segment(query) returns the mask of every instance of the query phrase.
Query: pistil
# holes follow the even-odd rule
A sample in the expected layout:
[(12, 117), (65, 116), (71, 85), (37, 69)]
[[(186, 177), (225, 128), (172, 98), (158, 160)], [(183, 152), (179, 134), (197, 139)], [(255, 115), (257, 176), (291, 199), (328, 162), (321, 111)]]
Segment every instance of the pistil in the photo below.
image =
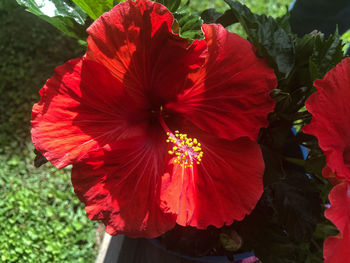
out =
[(175, 157), (173, 161), (176, 164), (178, 164), (184, 168), (193, 167), (194, 164), (200, 164), (203, 156), (203, 152), (201, 147), (201, 143), (195, 138), (188, 138), (187, 134), (183, 134), (178, 131), (172, 132), (166, 124), (163, 118), (161, 113), (159, 119), (161, 125), (165, 131), (168, 137), (166, 142), (171, 143), (174, 145), (171, 150), (167, 152)]

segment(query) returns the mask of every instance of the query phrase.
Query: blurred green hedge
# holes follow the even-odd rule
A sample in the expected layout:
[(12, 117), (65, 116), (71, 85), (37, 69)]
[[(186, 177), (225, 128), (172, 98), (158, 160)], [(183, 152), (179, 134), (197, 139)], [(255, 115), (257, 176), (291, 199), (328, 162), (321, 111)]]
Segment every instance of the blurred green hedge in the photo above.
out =
[(24, 10), (13, 0), (1, 0), (0, 7), (0, 123), (0, 262), (94, 262), (97, 250), (95, 246), (95, 231), (96, 223), (90, 221), (86, 216), (83, 206), (73, 192), (68, 169), (59, 171), (48, 164), (38, 169), (34, 168), (32, 162), (34, 157), (33, 150), (30, 140), (30, 117), (32, 104), (40, 100), (38, 92), (45, 82), (53, 73), (54, 68), (72, 58), (81, 56), (84, 52), (82, 48), (76, 41), (65, 36), (50, 25)]

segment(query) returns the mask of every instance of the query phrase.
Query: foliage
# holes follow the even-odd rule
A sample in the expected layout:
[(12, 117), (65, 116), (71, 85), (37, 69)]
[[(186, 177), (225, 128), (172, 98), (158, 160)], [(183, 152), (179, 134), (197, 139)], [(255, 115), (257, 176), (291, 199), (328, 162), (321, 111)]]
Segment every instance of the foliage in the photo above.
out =
[[(322, 217), (322, 207), (327, 200), (330, 184), (320, 176), (321, 170), (324, 165), (324, 155), (318, 150), (317, 141), (311, 136), (306, 136), (299, 128), (295, 137), (290, 131), (293, 126), (306, 124), (310, 119), (310, 115), (304, 107), (304, 102), (314, 90), (313, 81), (317, 78), (321, 78), (332, 68), (345, 57), (342, 50), (343, 44), (337, 32), (327, 39), (317, 32), (298, 38), (291, 30), (289, 23), (289, 14), (276, 18), (255, 14), (246, 6), (237, 1), (225, 0), (230, 8), (224, 12), (213, 9), (205, 10), (201, 15), (206, 23), (221, 23), (226, 26), (237, 23), (241, 25), (247, 38), (257, 49), (257, 54), (265, 58), (274, 69), (278, 80), (278, 87), (271, 94), (276, 101), (276, 108), (274, 113), (270, 115), (270, 126), (261, 132), (260, 139), (267, 168), (264, 177), (265, 190), (262, 198), (252, 214), (240, 223), (235, 223), (230, 227), (239, 233), (244, 241), (244, 245), (241, 251), (254, 250), (256, 254), (264, 263), (275, 262), (318, 262), (322, 260), (322, 243), (327, 235), (331, 235), (335, 228)], [(298, 148), (298, 144), (306, 145), (310, 150), (307, 161), (303, 161)], [(322, 226), (324, 231), (319, 231), (318, 226)], [(306, 172), (310, 173), (310, 177), (305, 176)]]
[[(248, 38), (255, 46), (259, 55), (266, 58), (270, 65), (274, 68), (278, 81), (278, 88), (271, 93), (277, 102), (275, 111), (270, 117), (270, 126), (261, 132), (260, 142), (263, 146), (263, 152), (267, 167), (264, 177), (265, 190), (261, 201), (252, 214), (245, 220), (234, 226), (245, 242), (245, 249), (253, 249), (258, 257), (265, 263), (274, 262), (311, 262), (322, 259), (322, 244), (324, 237), (316, 236), (316, 226), (320, 223), (325, 221), (321, 214), (322, 201), (327, 200), (326, 182), (320, 179), (320, 170), (315, 171), (308, 168), (298, 155), (296, 147), (300, 143), (308, 146), (311, 151), (308, 156), (313, 156), (318, 142), (311, 136), (305, 136), (300, 130), (294, 137), (289, 130), (294, 126), (306, 124), (311, 117), (305, 110), (304, 103), (308, 96), (314, 91), (313, 82), (315, 78), (322, 78), (324, 74), (343, 59), (342, 44), (337, 33), (327, 39), (318, 33), (307, 35), (300, 39), (292, 33), (288, 21), (288, 13), (284, 16), (276, 19), (262, 15), (253, 14), (245, 5), (229, 0), (225, 0), (231, 8), (232, 21), (237, 20), (243, 27)], [(313, 163), (312, 168), (323, 167), (323, 158), (317, 158), (320, 165)], [(310, 173), (311, 178), (306, 177), (305, 172)], [(290, 164), (292, 160), (299, 165)]]
[(26, 12), (21, 8), (14, 4), (13, 0), (6, 0), (11, 9), (0, 9), (0, 89), (2, 102), (0, 105), (0, 119), (1, 123), (0, 130), (0, 145), (16, 144), (16, 147), (26, 143), (23, 139), (28, 138), (29, 130), (30, 113), (32, 104), (40, 99), (38, 92), (45, 82), (53, 73), (54, 68), (72, 58), (80, 56), (83, 52), (82, 48), (73, 40), (65, 37), (48, 24), (38, 19), (34, 16)]
[(73, 57), (81, 56), (83, 50), (75, 41), (64, 36), (49, 24), (40, 20), (17, 5), (15, 1), (7, 0), (0, 3), (0, 90), (1, 94), (0, 113), (0, 224), (0, 262), (91, 262), (95, 257), (96, 251), (94, 247), (95, 237), (95, 225), (87, 218), (83, 207), (74, 194), (67, 170), (59, 171), (47, 165), (39, 170), (33, 167), (33, 147), (30, 142), (29, 125), (31, 108), (34, 102), (40, 99), (38, 91), (44, 83), (53, 73), (53, 68)]
[(36, 1), (32, 0), (16, 0), (19, 4), (25, 7), (30, 12), (48, 22), (63, 32), (72, 37), (79, 39), (86, 39), (87, 36), (85, 32), (86, 28), (85, 23), (86, 18), (86, 14), (77, 6), (72, 5), (70, 2), (66, 1), (57, 0), (49, 1), (44, 1), (39, 5)]
[(233, 2), (230, 0), (226, 0), (226, 2), (231, 8), (233, 14), (243, 27), (248, 36), (248, 40), (258, 49), (260, 56), (267, 58), (272, 66), (276, 69), (275, 72), (277, 76), (283, 76), (287, 77), (291, 71), (294, 65), (294, 50), (292, 34), (289, 25), (286, 21), (288, 21), (288, 14), (280, 19), (274, 19), (265, 15), (258, 15), (254, 14), (245, 6), (237, 2)]
[(166, 6), (172, 13), (177, 11), (180, 6), (181, 2), (181, 0), (160, 0), (156, 1)]
[(189, 12), (189, 2), (181, 6), (181, 0), (155, 0), (158, 2), (165, 5), (173, 13), (175, 20), (173, 27), (173, 31), (178, 34), (182, 37), (190, 40), (199, 39), (203, 38), (203, 34), (201, 30), (201, 26), (203, 23), (203, 21), (197, 12)]
[(328, 40), (324, 41), (322, 40), (322, 36), (318, 35), (315, 37), (315, 41), (314, 43), (315, 47), (313, 53), (310, 58), (310, 68), (312, 81), (323, 77), (327, 72), (338, 64), (342, 60), (343, 56), (343, 50), (342, 52), (343, 45), (339, 35), (338, 36), (337, 31), (334, 35), (330, 36)]
[[(26, 7), (26, 10), (32, 13), (51, 24), (64, 33), (79, 40), (81, 44), (86, 45), (86, 41), (87, 35), (85, 31), (92, 22), (105, 12), (109, 10), (120, 1), (116, 0), (100, 0), (96, 1), (86, 0), (43, 0), (40, 5), (34, 0), (16, 0), (20, 5)], [(156, 0), (165, 5), (173, 12), (177, 22), (174, 29), (183, 37), (192, 40), (202, 38), (202, 33), (200, 28), (202, 24), (202, 20), (198, 14), (189, 12), (188, 8), (183, 7), (179, 9), (181, 0)], [(91, 18), (90, 20), (87, 16)]]
[[(239, 2), (247, 6), (253, 13), (258, 14), (263, 14), (275, 17), (281, 16), (285, 14), (287, 8), (294, 0), (277, 0), (279, 1), (273, 0), (239, 0)], [(190, 7), (195, 10), (201, 12), (204, 10), (212, 8), (220, 12), (227, 10), (227, 6), (224, 0), (200, 1), (202, 0), (190, 0)]]
[(109, 0), (72, 0), (72, 1), (94, 20), (101, 16), (104, 12), (108, 11), (114, 6), (114, 2), (118, 2), (117, 1)]
[[(349, 49), (350, 45), (349, 47), (350, 43), (350, 30), (349, 30), (342, 35), (342, 39), (346, 44), (345, 46), (344, 44), (343, 51), (345, 52)], [(349, 55), (349, 52), (348, 53)]]
[(201, 26), (203, 23), (203, 21), (199, 15), (196, 15), (183, 10), (178, 12), (174, 13), (174, 17), (176, 18), (177, 24), (179, 28), (179, 35), (184, 38), (190, 39), (190, 40), (203, 38), (203, 34), (201, 30)]
[[(89, 262), (95, 257), (94, 240), (94, 223), (87, 218), (82, 205), (75, 195), (69, 179), (69, 170), (58, 171), (49, 166), (39, 170), (33, 168), (32, 161), (34, 154), (30, 152), (33, 146), (30, 146), (21, 153), (10, 157), (5, 155), (5, 151), (0, 153), (0, 184), (2, 185), (0, 203), (0, 262)], [(7, 146), (6, 150), (11, 150)]]

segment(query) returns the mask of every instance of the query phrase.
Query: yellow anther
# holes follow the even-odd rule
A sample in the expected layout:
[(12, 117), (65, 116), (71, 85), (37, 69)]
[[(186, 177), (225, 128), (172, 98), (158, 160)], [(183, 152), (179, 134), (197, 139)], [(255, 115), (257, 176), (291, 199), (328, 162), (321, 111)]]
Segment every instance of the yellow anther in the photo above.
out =
[(171, 155), (175, 155), (173, 162), (174, 164), (178, 164), (185, 168), (193, 167), (193, 164), (200, 164), (203, 153), (200, 144), (196, 138), (188, 138), (186, 134), (182, 134), (178, 132), (180, 131), (175, 131), (175, 135), (170, 132), (167, 132), (168, 137), (166, 141), (174, 144), (171, 151), (170, 149), (168, 152)]

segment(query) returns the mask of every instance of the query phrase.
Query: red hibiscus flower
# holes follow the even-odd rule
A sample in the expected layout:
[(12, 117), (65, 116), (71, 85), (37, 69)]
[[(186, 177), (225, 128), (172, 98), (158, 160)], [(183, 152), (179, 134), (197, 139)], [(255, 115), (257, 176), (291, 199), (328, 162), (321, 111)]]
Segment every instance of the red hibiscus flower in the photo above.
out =
[(107, 232), (113, 235), (123, 233), (133, 237), (155, 237), (169, 230), (177, 223), (183, 226), (188, 225), (203, 229), (211, 225), (218, 227), (243, 219), (255, 206), (263, 191), (262, 178), (264, 170), (264, 163), (260, 149), (256, 141), (260, 128), (267, 126), (267, 115), (274, 109), (274, 102), (268, 94), (277, 85), (273, 70), (268, 67), (264, 59), (255, 57), (254, 48), (247, 40), (228, 32), (220, 25), (203, 25), (205, 40), (195, 41), (191, 44), (172, 32), (173, 16), (163, 5), (146, 0), (122, 2), (95, 21), (88, 30), (89, 35), (87, 54), (81, 59), (74, 59), (59, 67), (41, 90), (41, 101), (33, 106), (32, 121), (32, 139), (35, 146), (58, 169), (73, 163), (72, 182), (78, 196), (85, 204), (88, 218), (104, 221)]
[(320, 147), (326, 155), (327, 165), (339, 178), (346, 178), (350, 179), (350, 106), (350, 58), (346, 58), (333, 69), (327, 73), (323, 80), (315, 80), (314, 85), (317, 89), (317, 92), (311, 95), (306, 102), (306, 108), (312, 115), (312, 119), (310, 124), (305, 126), (303, 131), (317, 137)]
[(329, 199), (331, 203), (331, 207), (325, 211), (325, 216), (336, 225), (340, 232), (340, 234), (336, 236), (329, 237), (325, 240), (324, 245), (324, 255), (325, 263), (339, 263), (348, 262), (350, 255), (350, 190), (350, 186), (346, 181), (335, 186), (332, 190), (329, 195)]
[(350, 191), (349, 187), (350, 177), (350, 139), (349, 135), (350, 131), (350, 106), (349, 102), (350, 96), (350, 58), (344, 60), (333, 69), (327, 73), (323, 80), (315, 80), (314, 85), (317, 89), (317, 92), (310, 96), (306, 102), (306, 108), (312, 115), (312, 119), (310, 123), (303, 128), (304, 132), (311, 134), (317, 137), (320, 146), (326, 157), (327, 163), (322, 172), (324, 177), (329, 179), (335, 186), (329, 194), (329, 198), (331, 205), (325, 212), (325, 216), (336, 225), (340, 232), (339, 236), (328, 237), (324, 243), (324, 257), (326, 263), (346, 262), (346, 259), (350, 258)]

